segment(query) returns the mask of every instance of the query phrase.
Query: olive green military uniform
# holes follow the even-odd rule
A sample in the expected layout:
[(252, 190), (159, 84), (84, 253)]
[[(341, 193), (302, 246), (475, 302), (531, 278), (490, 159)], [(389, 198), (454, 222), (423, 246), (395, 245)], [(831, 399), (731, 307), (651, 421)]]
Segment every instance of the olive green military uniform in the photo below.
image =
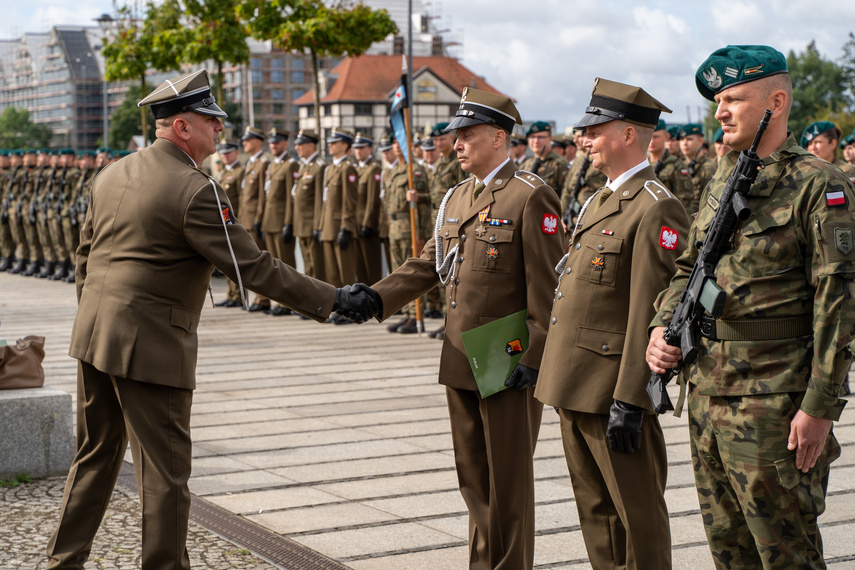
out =
[(291, 191), (298, 173), (299, 163), (284, 152), (280, 157), (275, 158), (269, 167), (265, 184), (266, 203), (262, 220), (262, 230), (265, 235), (265, 242), (269, 251), (292, 267), (296, 266), (293, 240), (289, 245), (282, 242), (281, 233), (286, 220), (288, 210), (292, 209), (292, 204), (293, 199)]
[[(346, 155), (328, 165), (324, 175), (324, 186), (320, 227), (323, 252), (325, 281), (339, 287), (356, 281), (357, 265), (357, 238), (356, 215), (357, 175), (355, 167)], [(341, 230), (349, 232), (349, 242), (343, 249), (338, 242), (338, 236)]]
[[(262, 151), (247, 160), (241, 191), (239, 211), (241, 212), (239, 220), (253, 237), (259, 249), (265, 249), (264, 241), (254, 229), (256, 223), (261, 223), (263, 214), (265, 197), (264, 188), (269, 161)], [(251, 304), (269, 308), (270, 300), (260, 295), (256, 294)]]
[(94, 177), (95, 172), (95, 168), (87, 168), (79, 171), (79, 175), (67, 202), (62, 206), (61, 216), (62, 228), (68, 249), (70, 263), (69, 272), (70, 277), (74, 274), (76, 263), (76, 251), (79, 244), (79, 229), (80, 227), (79, 218), (82, 201), (87, 186)]
[(4, 271), (11, 267), (15, 253), (15, 244), (11, 230), (11, 207), (13, 184), (16, 173), (19, 167), (11, 167), (0, 171), (0, 255), (2, 258), (0, 265)]
[(28, 214), (25, 204), (24, 194), (29, 183), (29, 178), (33, 171), (31, 166), (22, 165), (17, 171), (10, 185), (12, 199), (10, 200), (9, 214), (10, 230), (16, 246), (15, 255), (17, 261), (14, 272), (22, 272), (24, 265), (30, 262), (30, 252), (26, 229), (28, 222), (27, 218)]
[[(236, 218), (240, 220), (240, 196), (244, 174), (244, 166), (237, 160), (230, 165), (226, 165), (220, 173), (220, 177), (218, 181), (223, 188), (230, 203), (233, 209), (233, 213)], [(241, 296), (238, 284), (229, 279), (227, 284), (226, 301), (241, 301)]]
[(692, 210), (692, 202), (695, 196), (694, 191), (687, 164), (680, 159), (673, 155), (666, 149), (662, 157), (657, 161), (651, 160), (656, 176), (668, 190), (678, 198), (683, 204), (687, 211)]
[(688, 173), (691, 178), (694, 196), (690, 207), (687, 207), (687, 211), (690, 215), (694, 215), (698, 211), (700, 200), (704, 190), (716, 172), (717, 164), (704, 154), (689, 161), (687, 167)]
[(71, 259), (72, 251), (76, 244), (71, 234), (68, 205), (71, 203), (72, 197), (81, 177), (81, 171), (74, 166), (70, 166), (65, 169), (63, 183), (55, 196), (55, 200), (51, 206), (48, 218), (48, 222), (54, 244), (57, 257), (57, 270), (50, 278), (54, 280), (64, 279), (68, 274), (72, 265)]
[[(408, 165), (402, 160), (398, 160), (394, 167), (389, 171), (388, 180), (384, 197), (389, 228), (389, 238), (392, 262), (391, 272), (401, 266), (413, 254), (411, 236), (410, 213), (410, 207), (406, 197), (409, 186), (408, 175)], [(422, 239), (426, 236), (423, 231), (426, 224), (424, 220), (429, 220), (430, 196), (427, 175), (424, 169), (420, 164), (414, 163), (413, 168), (414, 189), (418, 192), (418, 227), (416, 233), (418, 239)], [(416, 318), (415, 302), (411, 302), (402, 311), (404, 316), (410, 318)]]
[(380, 229), (382, 219), (386, 217), (380, 195), (381, 191), (382, 165), (374, 157), (370, 157), (365, 161), (356, 165), (358, 177), (356, 219), (360, 232), (358, 242), (359, 249), (357, 272), (358, 281), (369, 284), (379, 281), (382, 276), (382, 261)]
[(38, 267), (45, 261), (45, 254), (43, 250), (43, 244), (40, 238), (41, 234), (38, 218), (38, 199), (45, 179), (46, 167), (36, 167), (31, 170), (27, 178), (22, 197), (23, 207), (23, 226), (28, 246), (30, 263), (23, 273), (25, 275), (33, 275), (37, 273)]
[[(607, 183), (607, 178), (600, 170), (589, 164), (577, 196), (575, 197), (576, 205), (570, 216), (565, 215), (570, 204), (576, 184), (579, 179), (585, 160), (586, 153), (580, 150), (568, 171), (564, 184), (561, 190), (561, 207), (565, 222), (569, 228), (585, 201)], [(567, 223), (568, 218), (571, 223)]]
[[(462, 169), (455, 153), (447, 157), (441, 156), (434, 165), (434, 169), (429, 178), (431, 205), (431, 227), (435, 226), (438, 209), (446, 193), (469, 176)], [(445, 314), (447, 310), (445, 303), (445, 286), (441, 284), (428, 294), (428, 300), (440, 311)]]
[[(830, 432), (815, 467), (805, 474), (795, 468), (795, 452), (787, 449), (791, 420), (797, 411), (837, 421), (846, 402), (837, 397), (850, 364), (847, 346), (852, 339), (855, 305), (848, 291), (855, 275), (855, 190), (838, 169), (804, 151), (791, 135), (768, 159), (747, 196), (752, 215), (737, 226), (732, 247), (723, 254), (716, 268), (716, 281), (727, 296), (721, 317), (699, 340), (699, 357), (692, 366), (681, 372), (681, 382), (687, 382), (691, 448), (699, 501), (710, 548), (717, 568), (824, 568), (817, 518), (824, 510), (830, 464), (841, 452), (835, 436)], [(688, 236), (688, 247), (677, 263), (678, 273), (656, 302), (658, 312), (651, 326), (667, 326), (699, 251), (696, 244), (703, 240), (716, 212), (727, 179), (735, 164), (737, 152), (723, 156)], [(745, 330), (746, 325), (761, 318), (769, 321), (761, 330)]]
[(323, 187), (324, 173), (328, 164), (316, 154), (308, 159), (301, 160), (297, 183), (293, 186), (292, 191), (294, 199), (294, 212), (293, 217), (294, 235), (298, 237), (306, 274), (316, 278), (324, 280), (324, 263), (322, 250), (319, 240), (315, 239), (315, 232), (319, 232), (323, 199)]
[(568, 173), (567, 167), (568, 163), (567, 159), (550, 150), (544, 159), (529, 157), (522, 163), (521, 169), (535, 174), (540, 177), (543, 181), (555, 191), (557, 196), (561, 191)]
[(838, 158), (834, 163), (850, 180), (855, 185), (855, 166), (851, 165), (844, 161)]

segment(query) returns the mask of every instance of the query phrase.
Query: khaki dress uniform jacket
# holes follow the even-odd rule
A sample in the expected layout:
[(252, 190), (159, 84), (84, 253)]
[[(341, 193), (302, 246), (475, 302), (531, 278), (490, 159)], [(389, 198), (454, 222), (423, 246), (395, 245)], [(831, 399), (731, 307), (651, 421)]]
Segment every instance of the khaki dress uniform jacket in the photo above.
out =
[[(374, 157), (369, 157), (366, 162), (357, 165), (358, 181), (356, 219), (360, 232), (358, 241), (359, 251), (357, 270), (358, 281), (365, 283), (373, 283), (381, 279), (382, 273), (381, 245), (380, 232), (381, 220), (385, 215), (380, 195), (381, 191), (382, 165)], [(363, 236), (361, 232), (362, 227), (369, 228), (371, 236), (367, 237)]]
[[(560, 193), (568, 173), (567, 165), (569, 161), (564, 157), (559, 155), (554, 151), (550, 150), (545, 157), (539, 164), (535, 173), (537, 175), (558, 194)], [(521, 170), (533, 172), (537, 158), (531, 155), (522, 163)]]
[[(356, 223), (357, 186), (357, 172), (349, 158), (345, 158), (337, 164), (334, 162), (327, 167), (324, 176), (323, 204), (320, 228), (323, 251), (325, 280), (339, 287), (356, 281), (358, 227)], [(341, 228), (350, 232), (350, 242), (344, 250), (337, 244), (337, 237)]]
[(292, 196), (294, 200), (293, 222), (294, 234), (299, 240), (302, 255), (306, 274), (319, 279), (324, 279), (324, 265), (322, 251), (320, 244), (313, 236), (314, 232), (320, 229), (322, 207), (323, 203), (323, 187), (324, 173), (327, 166), (325, 161), (317, 155), (307, 161), (302, 160), (298, 173), (298, 181), (292, 186)]
[[(233, 209), (235, 218), (239, 219), (240, 213), (239, 207), (242, 184), (244, 176), (244, 167), (237, 159), (233, 164), (225, 166), (221, 172), (218, 182), (224, 190)], [(227, 284), (226, 300), (233, 301), (241, 301), (241, 296), (238, 284), (229, 278)]]
[[(439, 370), (439, 382), (446, 387), (460, 489), (470, 514), (470, 568), (532, 568), (534, 536), (534, 502), (532, 458), (543, 407), (533, 398), (531, 390), (506, 390), (481, 399), (459, 334), (521, 310), (528, 309), (529, 347), (519, 362), (533, 369), (540, 368), (552, 292), (558, 279), (552, 267), (564, 252), (558, 196), (536, 176), (517, 169), (509, 159), (473, 204), (472, 197), (475, 181), (473, 177), (449, 190), (439, 237), (443, 253), (458, 245), (457, 268), (447, 285), (447, 319)], [(440, 283), (436, 268), (437, 238), (431, 238), (419, 258), (411, 258), (373, 288), (382, 296), (384, 320), (406, 303)], [(511, 222), (491, 226), (479, 221), (479, 213), (489, 208), (488, 217)]]
[[(261, 223), (265, 202), (264, 186), (269, 165), (269, 159), (263, 154), (259, 154), (254, 161), (251, 157), (246, 164), (242, 186), (239, 210), (241, 222), (248, 231), (260, 250), (266, 248), (264, 241), (254, 230), (255, 223)], [(270, 300), (257, 294), (252, 301), (252, 305), (270, 306)]]
[(277, 257), (293, 267), (295, 266), (294, 243), (286, 244), (282, 241), (281, 232), (289, 213), (293, 210), (293, 199), (291, 190), (298, 175), (299, 165), (297, 161), (290, 157), (286, 156), (275, 160), (269, 165), (265, 186), (266, 202), (262, 218), (261, 227), (265, 235), (265, 241), (268, 249)]
[(648, 324), (655, 312), (652, 304), (659, 292), (667, 286), (676, 269), (675, 262), (685, 245), (690, 221), (681, 203), (656, 180), (652, 167), (647, 166), (622, 183), (595, 212), (594, 206), (600, 195), (595, 195), (581, 214), (560, 279), (553, 301), (552, 315), (535, 396), (545, 404), (560, 408), (562, 438), (589, 558), (594, 568), (670, 568), (670, 530), (664, 496), (667, 468), (664, 438), (656, 414), (646, 414), (643, 421), (641, 449), (629, 454), (610, 451), (605, 435), (610, 405), (617, 400), (652, 410), (646, 387), (651, 374), (645, 360)]
[(189, 423), (192, 392), (196, 385), (197, 330), (213, 267), (238, 280), (228, 242), (233, 249), (245, 285), (320, 322), (331, 312), (335, 297), (334, 287), (304, 276), (258, 248), (248, 232), (234, 221), (225, 192), (203, 173), (180, 148), (160, 138), (150, 146), (111, 165), (100, 173), (92, 189), (90, 206), (81, 236), (76, 277), (79, 306), (72, 333), (69, 355), (79, 360), (78, 389), (82, 404), (78, 412), (78, 451), (70, 470), (58, 527), (47, 548), (52, 564), (81, 568), (107, 505), (129, 440), (134, 458), (143, 509), (142, 567), (153, 567), (167, 559), (181, 563), (180, 568), (190, 568), (185, 545), (190, 498), (188, 486), (191, 450)]

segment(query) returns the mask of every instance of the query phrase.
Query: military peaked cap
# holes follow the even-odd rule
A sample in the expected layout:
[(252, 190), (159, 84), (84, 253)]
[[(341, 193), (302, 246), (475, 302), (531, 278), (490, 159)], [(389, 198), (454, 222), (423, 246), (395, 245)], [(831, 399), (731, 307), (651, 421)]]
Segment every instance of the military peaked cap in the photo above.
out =
[(454, 118), (444, 132), (451, 131), (470, 126), (481, 124), (489, 124), (511, 133), (515, 124), (522, 124), (522, 120), (513, 102), (510, 98), (468, 87), (464, 87), (459, 107)]
[(280, 131), (273, 127), (268, 133), (267, 142), (282, 142), (288, 140), (288, 133)]
[(382, 139), (378, 148), (382, 152), (384, 152), (392, 149), (393, 145), (394, 139), (390, 137)]
[(770, 47), (761, 45), (729, 45), (714, 52), (703, 62), (696, 72), (695, 77), (697, 87), (702, 96), (709, 100), (714, 101), (715, 95), (722, 91), (734, 86), (774, 75), (788, 72), (786, 59), (782, 53)]
[(235, 142), (231, 141), (223, 141), (218, 147), (217, 151), (221, 154), (237, 151), (239, 150), (238, 146)]
[(174, 80), (167, 80), (151, 93), (138, 103), (139, 108), (150, 104), (155, 119), (166, 118), (184, 112), (190, 111), (205, 115), (226, 118), (227, 114), (221, 109), (217, 105), (211, 91), (206, 68)]
[(265, 137), (263, 132), (259, 129), (253, 126), (247, 126), (241, 139), (242, 142), (250, 139), (255, 138), (264, 141)]
[(312, 131), (304, 130), (300, 130), (297, 136), (294, 141), (295, 145), (309, 143), (318, 143), (319, 139), (317, 135)]
[(340, 129), (333, 129), (328, 139), (327, 138), (327, 143), (340, 142), (338, 141), (344, 142), (348, 144), (352, 144), (353, 140), (353, 134), (348, 131)]
[(671, 110), (658, 101), (641, 88), (600, 78), (595, 78), (591, 99), (584, 116), (574, 127), (579, 128), (600, 124), (614, 120), (619, 120), (645, 127), (653, 128), (657, 126), (661, 112), (671, 113)]
[(422, 141), (421, 147), (423, 150), (430, 151), (436, 150), (436, 148), (431, 138), (427, 138)]
[(356, 148), (360, 148), (368, 146), (373, 146), (374, 142), (371, 138), (361, 133), (357, 132), (353, 140), (352, 147)]

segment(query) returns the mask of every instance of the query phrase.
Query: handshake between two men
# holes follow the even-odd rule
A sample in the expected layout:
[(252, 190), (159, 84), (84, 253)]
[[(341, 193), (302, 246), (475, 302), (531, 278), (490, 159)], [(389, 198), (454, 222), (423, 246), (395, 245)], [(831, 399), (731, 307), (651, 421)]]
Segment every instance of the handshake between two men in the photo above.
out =
[(333, 307), (333, 311), (358, 324), (362, 323), (373, 318), (382, 312), (382, 300), (379, 294), (368, 286), (362, 283), (357, 283), (336, 289), (336, 297)]

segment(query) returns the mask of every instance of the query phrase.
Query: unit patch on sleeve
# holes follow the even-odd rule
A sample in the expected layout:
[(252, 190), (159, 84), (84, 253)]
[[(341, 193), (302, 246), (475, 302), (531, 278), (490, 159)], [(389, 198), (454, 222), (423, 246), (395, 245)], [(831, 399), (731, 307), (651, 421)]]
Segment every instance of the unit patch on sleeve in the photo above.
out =
[(229, 207), (226, 207), (222, 209), (222, 218), (226, 225), (232, 225), (234, 224), (234, 220), (231, 214)]
[(557, 230), (558, 224), (558, 219), (557, 215), (544, 213), (543, 216), (542, 227), (542, 231), (547, 234), (555, 234)]
[(661, 229), (659, 239), (659, 245), (665, 249), (672, 250), (676, 249), (678, 238), (678, 232), (671, 228), (664, 226)]

